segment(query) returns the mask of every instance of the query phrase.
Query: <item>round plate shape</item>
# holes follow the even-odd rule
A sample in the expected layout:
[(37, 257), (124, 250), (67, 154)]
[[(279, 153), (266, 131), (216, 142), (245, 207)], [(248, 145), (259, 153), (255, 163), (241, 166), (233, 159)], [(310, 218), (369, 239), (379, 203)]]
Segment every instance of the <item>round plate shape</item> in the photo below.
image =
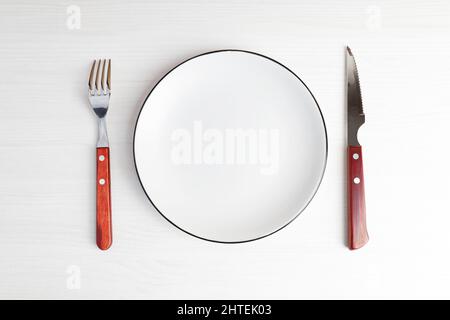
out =
[(309, 89), (293, 72), (274, 60), (259, 54), (237, 50), (222, 50), (199, 55), (180, 64), (163, 77), (150, 93), (143, 105), (136, 124), (134, 140), (134, 156), (138, 176), (144, 190), (153, 205), (167, 220), (180, 229), (196, 237), (211, 241), (231, 243), (250, 241), (264, 237), (281, 229), (292, 221), (304, 210), (315, 194), (323, 177), (327, 156), (327, 137), (325, 125), (319, 106)]

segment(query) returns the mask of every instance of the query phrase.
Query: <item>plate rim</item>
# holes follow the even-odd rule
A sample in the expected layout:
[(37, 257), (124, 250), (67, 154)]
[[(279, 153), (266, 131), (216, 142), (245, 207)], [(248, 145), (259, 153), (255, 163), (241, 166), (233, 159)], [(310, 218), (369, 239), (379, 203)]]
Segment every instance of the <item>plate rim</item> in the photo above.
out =
[[(141, 105), (134, 127), (133, 138), (133, 160), (135, 169), (139, 182), (144, 193), (156, 211), (166, 220), (172, 225), (183, 232), (193, 237), (210, 242), (225, 244), (236, 244), (252, 242), (272, 235), (280, 231), (289, 225), (300, 216), (309, 205), (316, 195), (322, 183), (326, 169), (328, 160), (328, 134), (325, 120), (321, 109), (314, 95), (304, 81), (288, 67), (276, 60), (263, 54), (252, 51), (239, 49), (218, 49), (201, 53), (184, 60), (173, 67), (160, 78), (152, 88)], [(313, 99), (318, 110), (322, 121), (325, 137), (325, 157), (322, 172), (318, 184), (311, 197), (300, 211), (284, 225), (273, 231), (263, 235), (248, 240), (230, 241), (225, 241), (210, 239), (197, 235), (182, 228), (165, 216), (154, 203), (144, 187), (139, 172), (136, 161), (136, 135), (137, 127), (143, 109), (148, 99), (157, 87), (169, 74), (182, 65), (192, 60), (206, 55), (218, 53), (222, 53), (225, 52), (240, 52), (255, 55), (269, 60), (277, 64), (285, 69), (293, 75), (298, 80), (303, 84)]]

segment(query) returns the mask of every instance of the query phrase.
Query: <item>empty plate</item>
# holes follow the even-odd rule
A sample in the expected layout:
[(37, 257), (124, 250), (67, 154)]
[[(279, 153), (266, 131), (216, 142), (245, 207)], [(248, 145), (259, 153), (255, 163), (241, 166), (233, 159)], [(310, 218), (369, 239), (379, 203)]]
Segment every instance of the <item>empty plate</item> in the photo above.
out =
[(306, 85), (294, 73), (278, 62), (259, 54), (236, 50), (222, 50), (203, 54), (185, 61), (166, 74), (152, 90), (142, 107), (136, 124), (134, 140), (134, 153), (136, 169), (143, 188), (153, 205), (167, 220), (180, 229), (196, 237), (217, 242), (243, 242), (257, 239), (276, 232), (294, 220), (306, 207), (317, 191), (325, 169), (327, 156), (327, 136), (324, 121), (318, 104)]

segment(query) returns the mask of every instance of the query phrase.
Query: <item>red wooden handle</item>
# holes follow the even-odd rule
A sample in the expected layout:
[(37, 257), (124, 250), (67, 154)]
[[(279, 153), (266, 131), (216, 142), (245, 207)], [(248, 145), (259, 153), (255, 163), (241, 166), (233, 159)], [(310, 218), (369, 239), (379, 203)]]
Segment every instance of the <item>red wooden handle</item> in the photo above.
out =
[(101, 147), (97, 149), (97, 206), (97, 245), (100, 249), (105, 250), (111, 246), (112, 242), (112, 230), (111, 207), (110, 178), (110, 172), (109, 149), (108, 147)]
[(364, 189), (364, 182), (363, 165), (362, 150), (361, 146), (349, 146), (348, 149), (348, 225), (349, 247), (351, 250), (360, 248), (366, 244), (369, 239), (367, 231), (366, 222), (365, 194)]

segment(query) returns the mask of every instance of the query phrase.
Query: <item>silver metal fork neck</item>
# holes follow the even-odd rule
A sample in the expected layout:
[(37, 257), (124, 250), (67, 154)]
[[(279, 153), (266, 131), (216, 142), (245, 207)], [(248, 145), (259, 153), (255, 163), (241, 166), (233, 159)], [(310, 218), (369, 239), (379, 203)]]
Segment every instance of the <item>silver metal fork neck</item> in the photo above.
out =
[(109, 143), (107, 133), (106, 125), (106, 121), (104, 117), (100, 118), (98, 118), (98, 135), (97, 148), (104, 147), (109, 147)]

